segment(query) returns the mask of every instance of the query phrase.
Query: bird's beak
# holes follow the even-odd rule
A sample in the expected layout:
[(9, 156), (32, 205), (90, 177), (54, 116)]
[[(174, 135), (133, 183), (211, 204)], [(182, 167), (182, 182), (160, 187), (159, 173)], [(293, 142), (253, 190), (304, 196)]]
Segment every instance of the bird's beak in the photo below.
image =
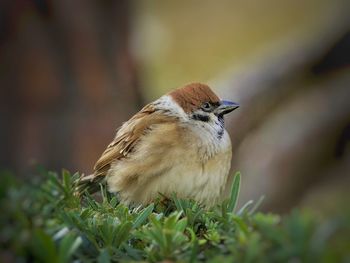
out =
[(228, 113), (238, 108), (239, 106), (239, 104), (234, 102), (223, 100), (222, 101), (221, 99), (220, 104), (215, 110), (215, 114), (218, 115), (223, 115)]

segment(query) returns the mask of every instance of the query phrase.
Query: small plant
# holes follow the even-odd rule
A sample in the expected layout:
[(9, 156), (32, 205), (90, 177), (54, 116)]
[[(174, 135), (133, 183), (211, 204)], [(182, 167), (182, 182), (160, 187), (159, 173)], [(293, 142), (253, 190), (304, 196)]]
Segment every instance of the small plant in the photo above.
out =
[(166, 261), (195, 262), (200, 261), (217, 262), (344, 262), (350, 259), (350, 231), (349, 216), (346, 212), (324, 221), (306, 211), (295, 210), (290, 214), (282, 217), (278, 215), (256, 212), (262, 199), (255, 203), (251, 201), (237, 209), (241, 177), (238, 172), (234, 178), (230, 198), (218, 206), (208, 209), (193, 201), (179, 199), (174, 195), (165, 206), (161, 199), (145, 208), (129, 208), (120, 203), (115, 195), (109, 194), (102, 184), (98, 201), (87, 193), (78, 197), (75, 193), (75, 188), (79, 175), (63, 171), (61, 175), (52, 172), (44, 173), (36, 180), (29, 182), (19, 182), (10, 174), (1, 173), (0, 202), (2, 214), (0, 218), (1, 231), (0, 236), (1, 247), (0, 254), (2, 261), (69, 262), (129, 262), (142, 261), (155, 262)]

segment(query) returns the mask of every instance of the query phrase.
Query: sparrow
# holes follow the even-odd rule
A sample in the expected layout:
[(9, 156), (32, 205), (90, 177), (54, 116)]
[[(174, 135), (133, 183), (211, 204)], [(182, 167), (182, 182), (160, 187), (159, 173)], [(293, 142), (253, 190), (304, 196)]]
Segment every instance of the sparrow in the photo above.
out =
[(238, 108), (238, 103), (220, 99), (207, 85), (199, 83), (191, 83), (170, 92), (144, 107), (118, 129), (115, 138), (107, 147), (94, 166), (94, 173), (81, 179), (81, 183), (93, 190), (94, 185), (95, 190), (99, 189), (99, 183), (105, 180), (111, 193), (118, 193), (121, 202), (127, 205), (147, 205), (161, 195), (167, 197), (175, 193), (178, 198), (192, 199), (206, 206), (213, 206), (222, 200), (230, 169), (232, 152), (230, 138), (224, 126), (224, 115)]

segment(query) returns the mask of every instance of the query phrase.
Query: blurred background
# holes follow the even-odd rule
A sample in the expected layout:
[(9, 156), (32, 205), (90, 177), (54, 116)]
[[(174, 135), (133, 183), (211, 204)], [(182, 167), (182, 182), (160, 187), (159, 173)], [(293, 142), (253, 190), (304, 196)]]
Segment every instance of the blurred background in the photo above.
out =
[(34, 174), (37, 166), (41, 165), (50, 170), (67, 169), (89, 174), (95, 162), (114, 135), (114, 130), (146, 104), (174, 88), (193, 81), (208, 83), (221, 97), (239, 102), (242, 106), (227, 118), (226, 122), (233, 144), (232, 171), (242, 171), (243, 181), (240, 199), (242, 203), (265, 195), (263, 209), (282, 213), (296, 206), (304, 206), (329, 213), (340, 207), (346, 207), (349, 199), (350, 173), (350, 31), (349, 0), (330, 0), (198, 1), (170, 1), (152, 0), (148, 1), (46, 0), (0, 0), (0, 168), (10, 170), (23, 177)]

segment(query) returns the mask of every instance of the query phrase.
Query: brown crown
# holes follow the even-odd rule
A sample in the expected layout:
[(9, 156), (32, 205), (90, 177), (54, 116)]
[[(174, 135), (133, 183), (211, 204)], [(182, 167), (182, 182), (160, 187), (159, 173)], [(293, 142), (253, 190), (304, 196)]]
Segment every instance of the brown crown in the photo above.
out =
[(192, 112), (197, 109), (205, 102), (209, 102), (214, 104), (219, 102), (220, 100), (216, 94), (211, 90), (209, 86), (204, 84), (198, 83), (191, 83), (186, 85), (171, 92), (169, 94), (183, 109), (186, 113)]

